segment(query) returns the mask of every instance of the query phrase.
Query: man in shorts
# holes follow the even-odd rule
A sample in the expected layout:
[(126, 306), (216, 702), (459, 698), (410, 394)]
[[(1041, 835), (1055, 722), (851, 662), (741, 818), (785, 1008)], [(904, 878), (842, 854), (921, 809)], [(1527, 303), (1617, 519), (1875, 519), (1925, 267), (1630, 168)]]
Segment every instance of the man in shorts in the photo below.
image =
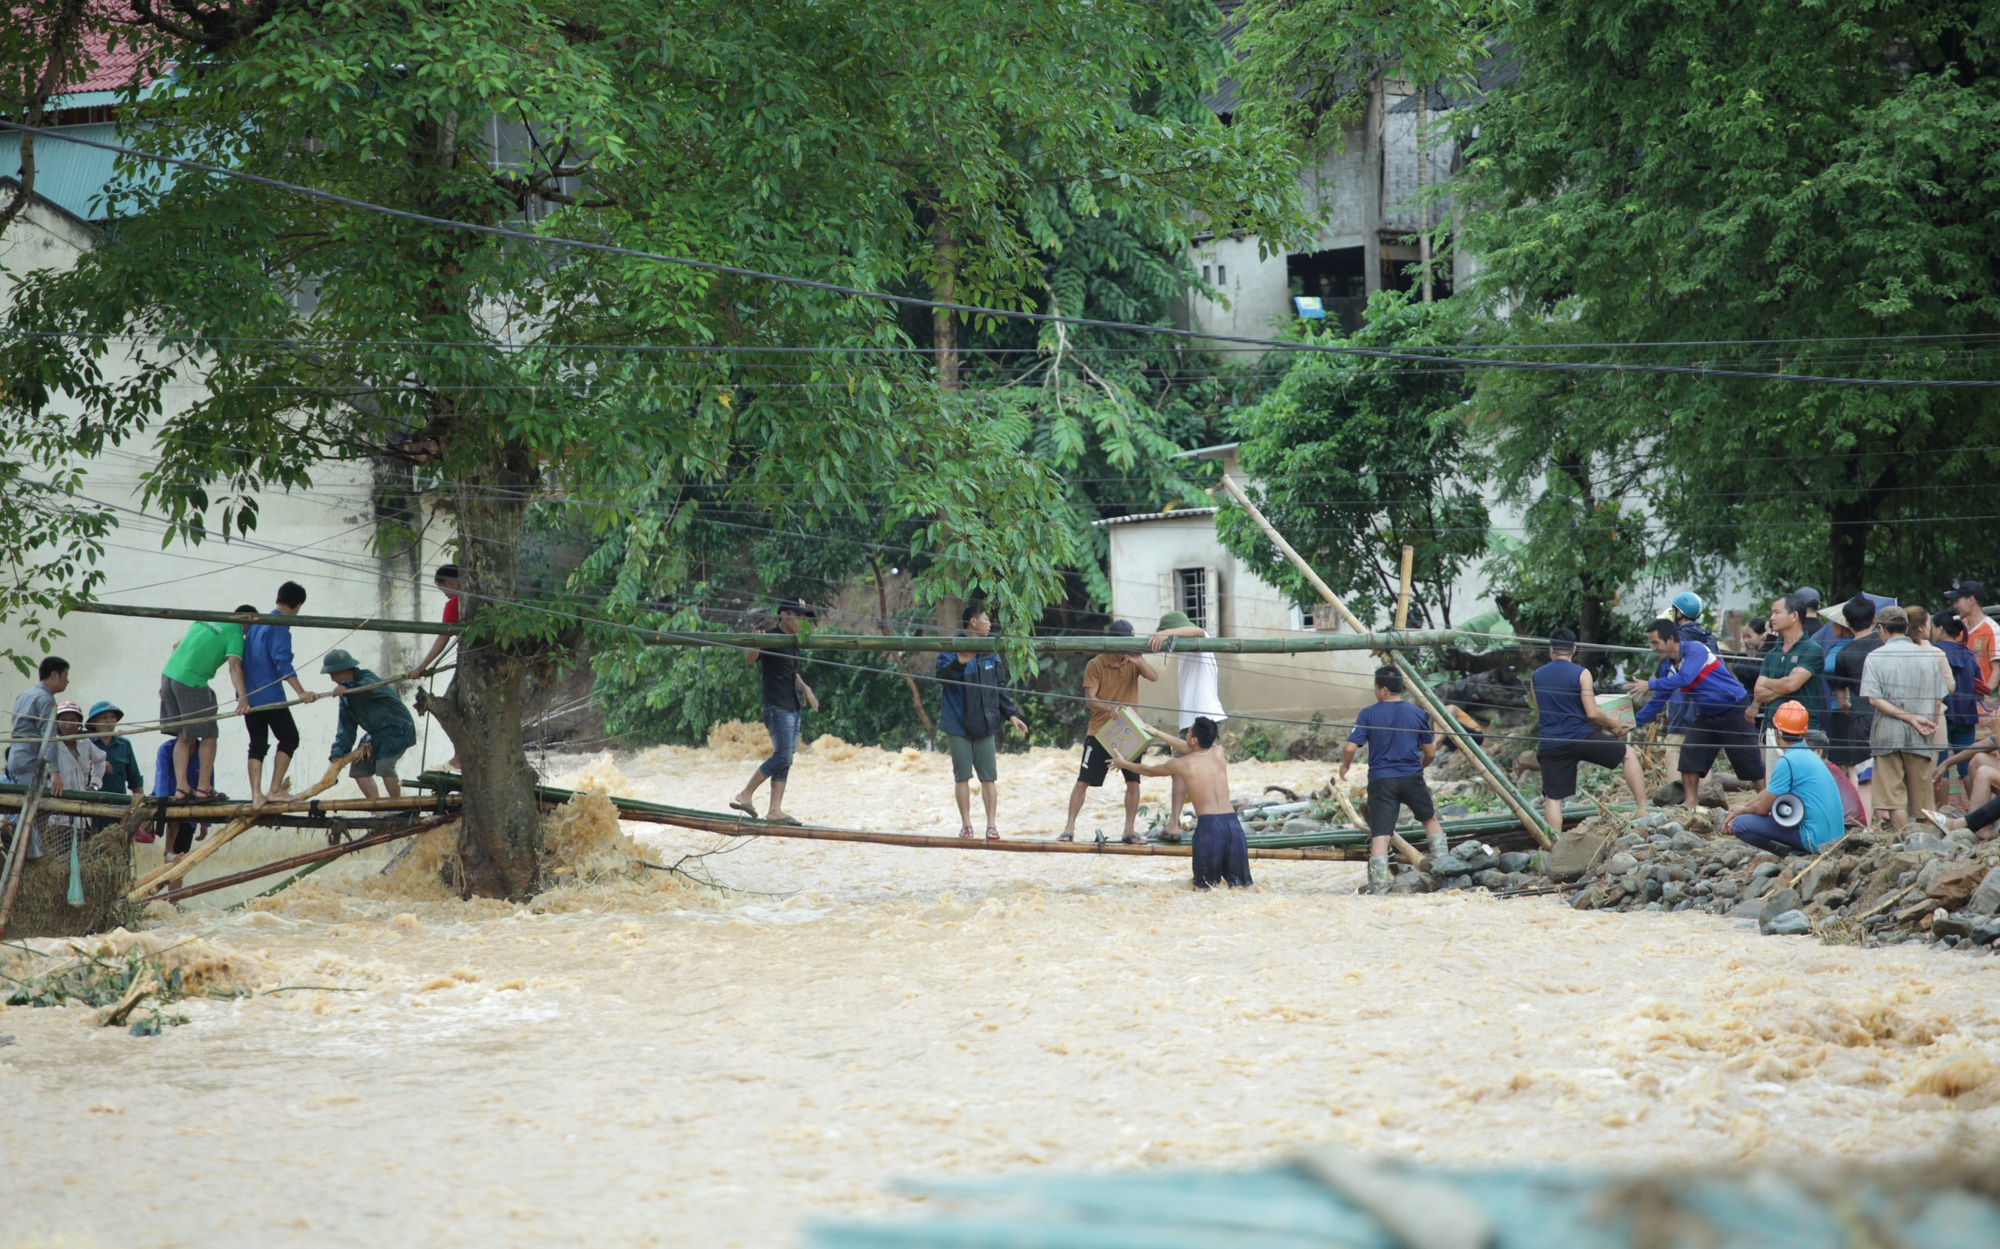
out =
[[(254, 624), (247, 627), (245, 637), (244, 670), (251, 709), (245, 721), (250, 736), (247, 765), (252, 806), (262, 806), (267, 799), (285, 800), (291, 796), (287, 783), (288, 767), (301, 739), (290, 709), (286, 704), (285, 687), (288, 683), (301, 701), (310, 705), (319, 695), (305, 690), (294, 668), (289, 626)], [(296, 582), (285, 581), (277, 591), (274, 615), (296, 616), (306, 600), (306, 590)], [(278, 743), (268, 791), (263, 788), (263, 766), (273, 735)]]
[(1192, 847), (1193, 889), (1206, 892), (1219, 883), (1255, 892), (1249, 865), (1245, 832), (1230, 800), (1226, 761), (1218, 742), (1219, 726), (1207, 716), (1196, 716), (1177, 743), (1154, 729), (1151, 736), (1168, 743), (1177, 756), (1160, 765), (1148, 765), (1114, 757), (1117, 766), (1144, 776), (1165, 776), (1183, 783), (1194, 804), (1197, 818)]
[(1637, 681), (1628, 687), (1632, 696), (1649, 698), (1634, 716), (1637, 727), (1646, 725), (1665, 708), (1668, 699), (1677, 692), (1691, 703), (1687, 734), (1678, 761), (1685, 806), (1697, 807), (1700, 783), (1713, 765), (1718, 752), (1726, 752), (1738, 778), (1760, 781), (1766, 773), (1745, 708), (1745, 689), (1725, 664), (1702, 643), (1686, 637), (1674, 622), (1660, 618), (1649, 626), (1648, 639), (1653, 651), (1669, 661), (1668, 672), (1649, 681)]
[[(1156, 681), (1159, 677), (1142, 655), (1110, 652), (1095, 656), (1086, 666), (1083, 681), (1084, 697), (1090, 713), (1082, 764), (1070, 798), (1065, 829), (1057, 840), (1074, 841), (1075, 825), (1089, 790), (1104, 785), (1112, 758), (1096, 734), (1124, 709), (1135, 706), (1139, 681)], [(1126, 783), (1124, 843), (1143, 844), (1145, 838), (1135, 830), (1140, 793), (1140, 774), (1125, 768), (1121, 771)], [(1132, 637), (1135, 633), (1129, 620), (1114, 621), (1108, 633), (1116, 637)]]
[[(997, 828), (997, 740), (1003, 724), (1024, 735), (1029, 731), (1008, 691), (1009, 676), (1003, 657), (997, 653), (943, 652), (937, 656), (936, 671), (942, 686), (942, 725), (953, 766), (956, 803), (962, 820), (961, 838), (974, 838), (970, 807), (970, 782), (976, 773), (981, 783), (981, 797), (986, 819), (986, 839), (997, 840), (1001, 836)], [(969, 637), (990, 637), (991, 618), (983, 603), (973, 599), (962, 610), (962, 633)]]
[[(1197, 717), (1205, 716), (1219, 726), (1228, 719), (1220, 701), (1218, 688), (1219, 666), (1214, 652), (1192, 651), (1176, 654), (1176, 644), (1179, 639), (1208, 637), (1207, 633), (1182, 611), (1171, 611), (1162, 615), (1149, 641), (1150, 650), (1176, 655), (1179, 717), (1178, 726), (1184, 732)], [(1181, 812), (1187, 799), (1185, 784), (1178, 775), (1172, 779), (1169, 813), (1165, 821), (1163, 839), (1177, 841), (1181, 833)]]
[(213, 785), (214, 762), (219, 741), (218, 702), (210, 683), (216, 672), (226, 664), (237, 695), (236, 712), (246, 716), (250, 710), (243, 665), (244, 628), (236, 623), (193, 622), (164, 669), (160, 689), (161, 727), (176, 734), (174, 777), (185, 778), (190, 757), (198, 759), (198, 781), (191, 795), (184, 787), (174, 797), (218, 798)]
[(1649, 804), (1643, 773), (1636, 753), (1628, 750), (1622, 738), (1622, 725), (1600, 709), (1595, 699), (1592, 673), (1574, 661), (1576, 638), (1572, 630), (1559, 628), (1551, 632), (1549, 643), (1550, 661), (1530, 675), (1537, 716), (1536, 758), (1543, 782), (1545, 817), (1550, 829), (1562, 829), (1563, 802), (1576, 794), (1579, 762), (1621, 770), (1640, 815), (1645, 813)]
[(363, 743), (372, 746), (371, 754), (351, 764), (348, 773), (366, 797), (379, 797), (376, 777), (382, 779), (391, 798), (402, 794), (397, 766), (403, 754), (416, 745), (415, 720), (399, 695), (371, 671), (360, 667), (353, 655), (338, 647), (324, 655), (321, 673), (332, 676), (337, 688), (329, 695), (340, 699), (338, 728), (329, 759), (337, 759), (353, 750), (357, 730), (367, 733)]
[(1449, 848), (1422, 770), (1433, 761), (1437, 749), (1431, 720), (1423, 711), (1401, 699), (1405, 683), (1398, 668), (1383, 665), (1374, 674), (1374, 703), (1361, 711), (1343, 748), (1336, 784), (1344, 783), (1360, 745), (1369, 748), (1367, 814), (1371, 837), (1366, 894), (1386, 893), (1390, 884), (1389, 851), (1400, 808), (1407, 807), (1424, 828), (1433, 858), (1441, 858)]

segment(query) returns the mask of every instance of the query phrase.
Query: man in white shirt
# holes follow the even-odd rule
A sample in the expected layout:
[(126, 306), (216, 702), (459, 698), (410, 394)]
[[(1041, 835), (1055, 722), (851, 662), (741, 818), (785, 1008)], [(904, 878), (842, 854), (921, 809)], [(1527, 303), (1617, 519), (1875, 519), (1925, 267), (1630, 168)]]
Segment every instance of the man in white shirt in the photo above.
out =
[[(1213, 652), (1190, 652), (1177, 654), (1179, 727), (1184, 735), (1197, 717), (1206, 717), (1220, 726), (1227, 718), (1219, 698), (1217, 658)], [(1150, 650), (1173, 653), (1177, 639), (1207, 637), (1206, 632), (1181, 611), (1169, 611), (1161, 616), (1156, 630), (1149, 638)], [(1163, 837), (1176, 841), (1182, 832), (1181, 813), (1188, 796), (1186, 784), (1178, 774), (1173, 774), (1170, 813), (1163, 826)]]

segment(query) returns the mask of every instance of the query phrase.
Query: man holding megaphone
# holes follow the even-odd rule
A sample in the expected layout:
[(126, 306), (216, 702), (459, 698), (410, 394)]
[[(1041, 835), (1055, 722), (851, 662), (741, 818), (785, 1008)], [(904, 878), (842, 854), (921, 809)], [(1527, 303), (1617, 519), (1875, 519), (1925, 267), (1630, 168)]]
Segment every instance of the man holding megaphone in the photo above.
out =
[(1746, 803), (1731, 809), (1724, 825), (1726, 831), (1755, 848), (1781, 855), (1816, 851), (1845, 835), (1845, 813), (1840, 791), (1825, 761), (1804, 743), (1812, 721), (1806, 707), (1795, 699), (1778, 706), (1771, 721), (1783, 749), (1767, 777), (1765, 788)]

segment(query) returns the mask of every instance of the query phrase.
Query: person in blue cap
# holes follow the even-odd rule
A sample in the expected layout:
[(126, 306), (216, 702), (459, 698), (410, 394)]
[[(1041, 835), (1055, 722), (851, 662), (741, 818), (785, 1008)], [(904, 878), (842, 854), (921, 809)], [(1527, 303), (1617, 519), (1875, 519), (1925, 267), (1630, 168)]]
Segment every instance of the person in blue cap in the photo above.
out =
[[(1690, 591), (1682, 591), (1670, 600), (1670, 616), (1679, 629), (1682, 640), (1701, 643), (1712, 655), (1720, 650), (1715, 638), (1699, 623), (1704, 604), (1698, 595)], [(1684, 744), (1693, 717), (1691, 701), (1682, 693), (1670, 696), (1666, 709), (1665, 742), (1665, 770), (1670, 776), (1676, 772), (1680, 750)], [(1662, 659), (1656, 668), (1655, 679), (1666, 676), (1671, 666), (1670, 662)]]
[(379, 797), (376, 778), (382, 778), (390, 797), (401, 795), (401, 782), (396, 769), (402, 755), (416, 744), (415, 720), (401, 698), (373, 672), (361, 667), (350, 653), (337, 647), (324, 655), (321, 671), (337, 683), (330, 696), (340, 699), (338, 728), (329, 759), (337, 759), (353, 750), (357, 731), (366, 732), (365, 743), (373, 747), (370, 755), (351, 764), (348, 772), (366, 797)]
[(94, 736), (105, 757), (103, 776), (97, 787), (100, 792), (116, 794), (145, 792), (146, 779), (138, 764), (129, 739), (116, 735), (116, 730), (124, 715), (122, 709), (107, 700), (100, 700), (90, 707), (86, 722), (88, 730)]

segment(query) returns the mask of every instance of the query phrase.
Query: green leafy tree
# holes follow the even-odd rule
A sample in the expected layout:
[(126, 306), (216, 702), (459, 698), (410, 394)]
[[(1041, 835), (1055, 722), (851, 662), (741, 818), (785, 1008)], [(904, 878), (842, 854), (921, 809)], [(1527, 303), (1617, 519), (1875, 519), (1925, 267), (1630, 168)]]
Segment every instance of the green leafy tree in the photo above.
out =
[[(712, 489), (794, 520), (870, 516), (877, 501), (933, 556), (928, 596), (981, 586), (1008, 620), (1031, 620), (1057, 591), (1067, 550), (1036, 522), (1059, 508), (1059, 483), (894, 349), (908, 344), (880, 303), (603, 254), (580, 254), (405, 222), (259, 185), (129, 164), (104, 241), (70, 273), (33, 275), (19, 288), (4, 337), (9, 441), (59, 454), (152, 427), (165, 454), (146, 476), (146, 494), (190, 541), (252, 529), (262, 491), (306, 487), (328, 462), (387, 459), (439, 500), (454, 529), (470, 632), (447, 695), (420, 701), (453, 739), (467, 776), (462, 854), (473, 891), (515, 895), (534, 887), (539, 829), (520, 732), (522, 682), (587, 630), (649, 620), (678, 535)], [(1146, 121), (1131, 96), (1171, 64), (1147, 32), (1169, 18), (1138, 0), (1087, 6), (970, 1), (919, 10), (882, 0), (830, 12), (787, 5), (343, 0), (288, 4), (134, 0), (134, 20), (166, 37), (177, 90), (129, 102), (130, 131), (155, 149), (461, 222), (507, 223), (868, 287), (937, 279), (942, 254), (955, 295), (1018, 302), (1035, 271), (1017, 210), (1025, 180), (1057, 185), (1079, 213), (1169, 206), (1275, 224), (1291, 193), (1288, 166), (1247, 130)], [(611, 596), (591, 610), (522, 563), (531, 508), (553, 498), (599, 534), (642, 517)], [(152, 333), (134, 379), (106, 377), (111, 342), (137, 325)], [(748, 365), (741, 348), (823, 348), (783, 375)], [(157, 421), (168, 378), (198, 380), (204, 397)]]
[[(1299, 352), (1274, 391), (1238, 416), (1243, 471), (1251, 478), (1250, 496), (1321, 577), (1363, 620), (1392, 609), (1398, 593), (1401, 547), (1414, 548), (1411, 620), (1449, 627), (1451, 587), (1461, 572), (1485, 552), (1488, 517), (1477, 486), (1485, 470), (1466, 421), (1470, 384), (1460, 368), (1362, 356)], [(1319, 337), (1307, 341), (1397, 351), (1456, 342), (1456, 324), (1446, 305), (1413, 303), (1401, 292), (1382, 292), (1371, 298), (1365, 326), (1351, 338)], [(1315, 589), (1268, 542), (1241, 509), (1224, 508), (1218, 527), (1223, 543), (1302, 606), (1317, 601)]]
[[(1540, 359), (1614, 361), (1931, 382), (1991, 378), (1980, 336), (2000, 331), (2000, 226), (1990, 209), (2000, 160), (2000, 14), (1991, 7), (1941, 3), (1828, 3), (1537, 0), (1515, 9), (1501, 34), (1521, 74), (1462, 120), (1468, 157), (1457, 184), (1496, 340), (1537, 344)], [(1617, 482), (1625, 463), (1647, 465), (1641, 496), (1659, 530), (1655, 554), (1662, 566), (1688, 572), (1732, 561), (1756, 586), (1817, 584), (1837, 598), (1857, 590), (1934, 595), (1942, 579), (2000, 562), (2000, 540), (1991, 524), (1953, 522), (1994, 472), (2000, 393), (1989, 387), (1861, 387), (1630, 373), (1556, 387), (1495, 380), (1488, 399), (1496, 420), (1520, 438), (1593, 449), (1592, 482)], [(1559, 350), (1561, 344), (1684, 342), (1672, 350)]]

